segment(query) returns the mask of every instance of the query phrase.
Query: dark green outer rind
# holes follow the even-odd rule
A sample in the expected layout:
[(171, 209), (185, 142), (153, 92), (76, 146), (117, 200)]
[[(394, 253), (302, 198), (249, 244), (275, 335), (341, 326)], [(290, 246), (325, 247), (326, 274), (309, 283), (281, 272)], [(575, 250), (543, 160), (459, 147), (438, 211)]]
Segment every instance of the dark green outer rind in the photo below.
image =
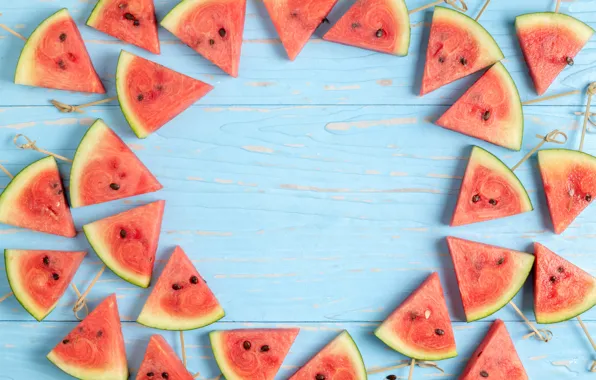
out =
[[(39, 322), (41, 322), (45, 317), (41, 319), (39, 319), (31, 313), (29, 309), (20, 299), (17, 295), (14, 290), (8, 274), (8, 266), (5, 266), (5, 267), (7, 274), (7, 279), (12, 292), (15, 297), (15, 298), (24, 309), (34, 318)], [(10, 249), (4, 249), (4, 256), (5, 264), (7, 261), (7, 254), (9, 250)], [(50, 314), (55, 308), (56, 307), (52, 307), (49, 311), (46, 316)]]
[(508, 78), (511, 82), (516, 92), (517, 96), (517, 100), (519, 101), (519, 105), (521, 113), (521, 137), (519, 141), (519, 145), (514, 148), (508, 148), (515, 151), (520, 151), (522, 147), (525, 128), (525, 121), (523, 109), (523, 102), (521, 101), (521, 97), (519, 93), (519, 90), (513, 78), (508, 70), (504, 67), (506, 73)]
[[(73, 162), (71, 165), (70, 174), (69, 172), (69, 177), (72, 181), (73, 175), (73, 169), (75, 166), (74, 164), (77, 160), (80, 149), (90, 131), (98, 120), (102, 120), (103, 121), (102, 119), (97, 119), (87, 130), (81, 139), (78, 145), (74, 155), (73, 158)], [(73, 188), (72, 183), (70, 187), (69, 185), (69, 194), (71, 201), (73, 198), (73, 193), (72, 193), (74, 186)], [(72, 206), (73, 208), (82, 207), (77, 205), (78, 206)]]
[[(61, 370), (64, 374), (65, 373), (70, 376), (76, 379), (81, 380), (86, 380), (82, 378), (78, 378), (73, 376), (72, 375), (65, 372), (55, 363), (47, 356), (46, 355), (46, 359), (51, 363), (57, 368)], [(127, 378), (130, 378), (130, 371), (127, 365)]]
[(122, 57), (124, 50), (121, 50), (118, 60), (116, 70), (116, 76), (115, 80), (116, 84), (116, 91), (118, 99), (118, 103), (121, 110), (131, 129), (135, 134), (138, 138), (143, 139), (147, 137), (151, 133), (148, 133), (143, 129), (133, 122), (129, 115), (129, 112), (124, 108), (121, 100), (120, 99), (121, 95), (119, 90), (118, 92), (118, 75), (119, 71), (118, 68), (121, 64)]
[(570, 19), (570, 21), (578, 22), (583, 24), (587, 27), (591, 29), (592, 29), (592, 31), (596, 32), (596, 30), (586, 23), (576, 18), (569, 15), (563, 13), (547, 12), (531, 12), (533, 13), (528, 13), (516, 16), (516, 20), (521, 17), (540, 14), (545, 15), (554, 15), (563, 16)]
[(93, 16), (98, 9), (103, 0), (98, 0), (85, 22), (85, 24), (89, 26), (95, 28), (89, 24), (90, 21)]
[(169, 329), (158, 328), (147, 324), (145, 324), (137, 320), (136, 321), (137, 323), (146, 327), (160, 329), (158, 330), (167, 331), (190, 331), (199, 329), (213, 324), (224, 318), (226, 314), (223, 310), (223, 307), (222, 310), (222, 314), (215, 319), (205, 324), (200, 325), (196, 327), (185, 329), (173, 329), (175, 328)]

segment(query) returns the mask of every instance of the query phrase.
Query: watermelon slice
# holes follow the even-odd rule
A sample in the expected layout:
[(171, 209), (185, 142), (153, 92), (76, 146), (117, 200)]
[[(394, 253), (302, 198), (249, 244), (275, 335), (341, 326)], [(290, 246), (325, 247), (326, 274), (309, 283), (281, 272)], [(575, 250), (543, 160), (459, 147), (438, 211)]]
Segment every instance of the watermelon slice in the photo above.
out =
[(184, 0), (171, 10), (161, 22), (161, 25), (198, 53), (216, 65), (225, 72), (234, 77), (238, 76), (245, 19), (246, 5), (246, 0)]
[(516, 85), (505, 67), (499, 62), (490, 69), (444, 114), (440, 117), (436, 124), (445, 128), (471, 136), (510, 149), (520, 151), (522, 142), (524, 126), (523, 112), (520, 97)]
[(515, 23), (519, 42), (537, 92), (541, 96), (549, 87), (556, 78), (566, 67), (574, 64), (574, 59), (592, 36), (594, 31), (591, 27), (573, 17), (559, 13), (546, 12), (542, 13), (534, 13), (518, 16)]
[(20, 304), (38, 321), (45, 319), (53, 310), (71, 282), (83, 259), (87, 252), (82, 251), (75, 252), (5, 249), (4, 254), (7, 277), (13, 293)]
[(442, 288), (438, 274), (434, 272), (375, 330), (374, 334), (390, 347), (408, 357), (420, 360), (441, 360), (457, 356), (455, 340)]
[(216, 322), (225, 316), (223, 309), (216, 298), (183, 250), (177, 246), (160, 276), (145, 305), (138, 318), (137, 322), (149, 327), (165, 330), (190, 330), (200, 328)]
[(319, 352), (305, 365), (294, 374), (289, 380), (337, 379), (362, 380), (367, 380), (367, 375), (364, 363), (360, 352), (356, 344), (348, 332), (344, 331), (328, 344)]
[(133, 131), (140, 138), (145, 138), (150, 134), (156, 131), (205, 95), (214, 88), (203, 82), (179, 73), (153, 62), (122, 50), (118, 63), (116, 77), (117, 94), (122, 111)]
[(547, 202), (556, 235), (563, 233), (575, 219), (591, 202), (596, 194), (596, 157), (576, 150), (558, 149), (547, 149), (538, 151), (538, 161)]
[(534, 309), (537, 323), (557, 323), (573, 318), (587, 311), (596, 305), (596, 278), (568, 261), (557, 255), (541, 244), (535, 243), (534, 247), (536, 256)]
[(213, 331), (209, 334), (215, 358), (224, 377), (228, 380), (242, 380), (246, 379), (263, 380), (274, 380), (276, 374), (280, 368), (299, 332), (298, 328), (291, 329), (248, 329), (221, 331)]
[(487, 334), (470, 359), (459, 380), (476, 380), (486, 378), (493, 380), (528, 380), (528, 377), (509, 334), (503, 321), (498, 319), (491, 326)]
[(404, 56), (408, 54), (410, 39), (410, 21), (407, 6), (403, 0), (358, 0), (325, 35), (324, 39), (330, 41), (394, 55)]
[(94, 68), (76, 24), (65, 7), (55, 13), (44, 21), (36, 28), (27, 41), (22, 51), (16, 68), (15, 79), (16, 84), (82, 92), (99, 93), (105, 94), (105, 90)]
[(70, 210), (67, 203), (57, 164), (53, 157), (49, 156), (32, 163), (14, 177), (0, 196), (0, 223), (3, 223), (32, 230), (71, 238), (77, 236)]
[(108, 297), (98, 306), (81, 322), (48, 354), (47, 358), (64, 372), (76, 378), (92, 380), (127, 380), (129, 375), (126, 358), (126, 354), (117, 305), (116, 296), (113, 294)]
[(184, 366), (182, 362), (171, 347), (161, 335), (152, 335), (149, 342), (143, 361), (137, 375), (136, 380), (150, 380), (161, 379), (184, 380), (194, 380), (194, 378)]
[(114, 37), (147, 50), (155, 54), (159, 54), (160, 50), (154, 4), (153, 0), (99, 0), (93, 10), (87, 21), (87, 25)]
[(427, 51), (420, 95), (424, 95), (454, 81), (494, 64), (504, 58), (503, 53), (493, 38), (478, 22), (458, 11), (442, 7), (436, 7), (434, 12)]
[(447, 237), (447, 241), (454, 266), (460, 292), (467, 321), (470, 322), (484, 318), (496, 312), (506, 305), (518, 292), (524, 284), (532, 269), (534, 261), (534, 256), (530, 254), (453, 237)]
[(102, 120), (98, 119), (89, 129), (81, 141), (76, 151), (70, 174), (70, 196), (72, 207), (82, 207), (152, 192), (160, 190), (162, 186), (130, 149)]
[(121, 278), (135, 285), (146, 288), (150, 285), (155, 260), (155, 256), (159, 239), (162, 220), (165, 205), (165, 201), (158, 201), (129, 210), (91, 223), (83, 226), (83, 230), (91, 246), (105, 265)]
[(531, 211), (533, 207), (526, 190), (513, 172), (501, 161), (495, 156), (480, 147), (474, 146), (463, 179), (459, 196), (450, 226), (458, 226), (501, 218)]

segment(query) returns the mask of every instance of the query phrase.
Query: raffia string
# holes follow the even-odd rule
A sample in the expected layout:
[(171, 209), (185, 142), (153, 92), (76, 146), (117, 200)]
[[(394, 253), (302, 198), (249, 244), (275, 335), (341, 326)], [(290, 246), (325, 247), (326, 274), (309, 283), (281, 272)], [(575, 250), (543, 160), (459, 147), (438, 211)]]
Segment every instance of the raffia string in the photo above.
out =
[(587, 328), (583, 322), (580, 316), (578, 316), (576, 317), (580, 325), (588, 339), (594, 350), (595, 352), (596, 350), (596, 344), (589, 333), (588, 329)]
[(50, 101), (60, 112), (65, 113), (71, 113), (75, 112), (80, 113), (84, 113), (83, 108), (89, 107), (106, 103), (119, 99), (116, 95), (115, 97), (108, 98), (88, 103), (80, 105), (70, 105), (60, 102), (56, 100), (52, 100)]
[(82, 295), (80, 295), (72, 309), (75, 314), (75, 318), (76, 316), (78, 320), (79, 319), (78, 314), (79, 311), (86, 307), (86, 303), (85, 299), (104, 271), (105, 271), (106, 267), (107, 266), (103, 265), (99, 272), (96, 275), (89, 286)]
[(14, 294), (11, 292), (1, 297), (0, 298), (0, 303), (1, 303), (12, 296)]
[(476, 17), (475, 20), (478, 21), (488, 6), (491, 0), (486, 0), (485, 4), (483, 6)]
[(412, 359), (410, 366), (409, 374), (408, 376), (408, 380), (412, 380), (413, 376), (414, 369), (416, 364), (416, 359)]
[[(79, 320), (83, 320), (88, 314), (89, 316), (89, 309), (87, 304), (86, 301), (83, 301), (83, 307), (77, 310), (73, 310), (75, 314), (75, 317)], [(81, 296), (81, 294), (77, 287), (74, 283), (71, 283), (71, 285), (77, 296), (79, 299)], [(82, 318), (78, 315), (79, 311), (83, 309), (84, 308), (85, 310), (85, 317), (82, 317)]]
[[(63, 156), (57, 154), (38, 147), (36, 145), (36, 141), (32, 141), (31, 139), (26, 136), (22, 134), (18, 134), (14, 136), (13, 142), (18, 148), (26, 150), (34, 150), (44, 154), (50, 155), (60, 160), (71, 163), (73, 162), (72, 160)], [(17, 140), (22, 137), (28, 142), (20, 145)]]
[(0, 24), (0, 28), (4, 29), (5, 30), (11, 34), (17, 37), (26, 42), (27, 40), (27, 38), (26, 38), (19, 33), (15, 31), (6, 25), (4, 24)]
[(409, 11), (410, 15), (443, 3), (446, 3), (450, 5), (454, 8), (462, 12), (466, 12), (468, 9), (468, 7), (464, 0), (438, 0), (419, 7)]
[(546, 338), (541, 334), (540, 330), (537, 329), (532, 322), (528, 320), (518, 307), (511, 300), (509, 303), (528, 326), (532, 331), (533, 329), (533, 333), (525, 336), (524, 337), (525, 340), (528, 337), (533, 336), (534, 334), (541, 340), (545, 342), (548, 342), (552, 337), (552, 333), (548, 332), (545, 330), (542, 331), (546, 334)]
[(561, 2), (561, 0), (557, 0), (556, 2), (555, 13), (559, 13)]
[(581, 139), (580, 140), (579, 151), (582, 151), (583, 149), (584, 140), (587, 128), (587, 124), (589, 119), (590, 119), (590, 111), (592, 98), (593, 96), (596, 92), (596, 82), (592, 82), (588, 87), (587, 91), (588, 97), (586, 109), (584, 115), (584, 119), (582, 129)]
[[(565, 144), (567, 140), (567, 135), (563, 132), (558, 131), (560, 130), (553, 130), (545, 136), (537, 135), (535, 136), (543, 140), (523, 157), (516, 165), (511, 168), (512, 171), (514, 171), (533, 155), (536, 151), (542, 147), (547, 142), (559, 144)], [(563, 137), (563, 140), (558, 140), (559, 135)]]
[(186, 367), (187, 365), (186, 349), (185, 346), (184, 335), (183, 331), (180, 331), (179, 334), (180, 334), (180, 338), (182, 351), (182, 357), (184, 366)]
[(566, 92), (554, 95), (547, 96), (527, 101), (522, 102), (522, 105), (527, 105), (534, 104), (546, 101), (563, 97), (578, 94), (582, 91), (579, 90), (574, 90), (572, 91)]
[(2, 170), (8, 177), (12, 179), (13, 178), (15, 177), (4, 167), (4, 166), (0, 164), (0, 170)]
[[(411, 364), (411, 360), (406, 359), (396, 362), (400, 364), (386, 367), (375, 367), (369, 370), (367, 370), (367, 374), (371, 375), (372, 374), (384, 373), (385, 372), (410, 366)], [(444, 374), (444, 370), (438, 366), (435, 362), (429, 361), (416, 361), (415, 364), (421, 368), (432, 368), (436, 369)]]

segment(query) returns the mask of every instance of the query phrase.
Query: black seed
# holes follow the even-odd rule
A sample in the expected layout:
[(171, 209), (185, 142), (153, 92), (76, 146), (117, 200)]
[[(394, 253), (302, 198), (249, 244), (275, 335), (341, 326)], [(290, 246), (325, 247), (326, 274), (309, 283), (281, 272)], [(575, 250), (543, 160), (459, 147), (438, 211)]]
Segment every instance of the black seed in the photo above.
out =
[(559, 269), (557, 269), (559, 273), (563, 273), (564, 272), (564, 268), (561, 266), (559, 267), (557, 268)]
[(352, 23), (352, 28), (355, 28), (353, 29), (360, 27), (360, 24), (358, 23)]
[(490, 377), (489, 376), (488, 372), (487, 372), (483, 370), (483, 371), (480, 372), (480, 376), (486, 378)]
[(220, 28), (218, 32), (220, 36), (221, 38), (222, 36), (222, 38), (226, 36), (226, 30), (224, 28)]
[(298, 13), (295, 11), (294, 11), (290, 13), (291, 17), (298, 17)]
[(440, 329), (436, 329), (435, 332), (436, 335), (443, 336), (445, 334), (444, 330)]
[(176, 283), (172, 285), (172, 288), (175, 290), (179, 290), (183, 288), (178, 284), (177, 285)]
[(67, 39), (67, 34), (65, 33), (61, 33), (59, 37), (60, 41), (63, 42)]
[(127, 234), (126, 230), (122, 229), (120, 231), (120, 237), (122, 238), (126, 238)]
[(487, 110), (483, 113), (483, 117), (482, 115), (484, 121), (490, 120), (489, 119), (491, 115), (491, 112), (488, 110)]
[(190, 278), (190, 282), (193, 284), (197, 284), (199, 281), (197, 276), (193, 276)]
[(569, 66), (573, 66), (574, 65), (574, 61), (572, 57), (566, 57), (566, 61)]
[(248, 341), (244, 341), (243, 343), (243, 347), (245, 350), (249, 350), (251, 347), (251, 343)]
[(64, 70), (66, 69), (66, 65), (64, 61), (61, 58), (58, 62), (58, 66), (62, 69)]
[(317, 374), (315, 377), (316, 380), (324, 380), (326, 379), (325, 375), (321, 374)]
[(475, 203), (479, 202), (480, 200), (480, 196), (477, 194), (475, 194), (472, 198), (472, 202)]
[(551, 276), (550, 279), (551, 282), (553, 283), (557, 281), (557, 277), (555, 276)]
[(139, 101), (143, 101), (144, 100), (144, 96), (143, 94), (139, 94), (137, 97), (138, 102)]
[(98, 338), (103, 336), (103, 331), (99, 330), (96, 335)]
[(329, 19), (326, 17), (324, 18), (323, 19), (321, 23), (323, 24), (324, 23), (330, 23)]
[(65, 339), (61, 342), (64, 344), (67, 344), (71, 341), (69, 339)]
[(397, 378), (396, 376), (391, 374), (392, 375), (389, 375), (385, 378), (388, 380), (396, 380)]
[(376, 32), (376, 37), (379, 38), (383, 37), (384, 33), (384, 30), (382, 29), (378, 29)]
[(209, 42), (210, 45), (214, 45), (215, 44), (215, 40), (214, 39), (210, 39)]
[(460, 59), (460, 63), (465, 66), (466, 64), (467, 66), (467, 59), (465, 57), (461, 57)]
[(587, 202), (590, 202), (592, 198), (591, 194), (586, 194), (585, 199)]
[(480, 357), (482, 355), (483, 351), (480, 351), (477, 356), (478, 357)]
[(413, 321), (417, 319), (418, 315), (416, 312), (410, 312), (410, 319)]
[(60, 277), (58, 273), (53, 273), (52, 275), (53, 279), (57, 281), (58, 279), (59, 281)]
[(53, 189), (54, 187), (54, 189), (58, 187), (58, 183), (54, 183), (50, 186), (52, 186)]
[(261, 352), (268, 352), (270, 349), (271, 348), (267, 345), (264, 345), (260, 348)]
[(490, 199), (489, 202), (490, 204), (494, 206), (497, 205), (498, 202), (494, 199)]
[(47, 266), (48, 265), (50, 264), (50, 260), (48, 256), (44, 256), (43, 259), (43, 264)]
[(118, 190), (120, 189), (120, 185), (116, 183), (112, 183), (109, 185), (112, 190)]
[(161, 374), (162, 378), (167, 379), (169, 378), (169, 374), (166, 372), (164, 372)]
[(153, 377), (154, 375), (154, 373), (153, 372), (149, 372), (145, 375), (147, 375), (147, 377)]
[(120, 3), (119, 6), (120, 9), (126, 8), (127, 6), (127, 4), (125, 3)]
[(125, 13), (124, 16), (127, 20), (135, 20), (134, 14), (133, 16), (131, 13)]
[(140, 21), (138, 20), (134, 20), (133, 25), (136, 27), (140, 26)]
[(441, 63), (444, 63), (445, 61), (444, 57), (440, 56), (438, 60), (440, 64)]
[(156, 86), (156, 90), (158, 91), (162, 91), (163, 87), (161, 84), (159, 84)]
[(59, 189), (56, 194), (59, 195), (61, 195), (63, 192), (63, 190), (61, 189)]
[(498, 265), (500, 265), (504, 263), (504, 259), (502, 256), (497, 262)]

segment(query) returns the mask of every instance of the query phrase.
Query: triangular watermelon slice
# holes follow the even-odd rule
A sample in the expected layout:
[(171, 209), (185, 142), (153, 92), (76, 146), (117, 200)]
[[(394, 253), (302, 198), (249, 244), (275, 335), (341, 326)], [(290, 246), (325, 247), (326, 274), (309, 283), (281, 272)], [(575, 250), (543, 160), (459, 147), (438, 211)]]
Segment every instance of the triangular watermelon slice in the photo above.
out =
[(474, 146), (463, 178), (459, 196), (450, 226), (458, 226), (501, 218), (531, 211), (533, 207), (527, 192), (515, 174), (501, 161), (495, 156), (480, 147)]
[(139, 380), (165, 379), (178, 380), (194, 380), (194, 378), (184, 366), (182, 362), (171, 347), (161, 335), (151, 335), (143, 361), (138, 371), (136, 379)]
[(220, 331), (212, 331), (209, 335), (215, 358), (224, 377), (228, 380), (240, 380), (249, 379), (270, 380), (274, 379), (299, 332), (298, 328), (290, 329), (247, 329)]
[(534, 256), (527, 253), (448, 236), (447, 241), (454, 266), (467, 322), (470, 322), (487, 317), (504, 307), (518, 292), (524, 284), (532, 269), (534, 261)]
[(330, 41), (394, 55), (404, 56), (408, 54), (410, 39), (410, 21), (407, 6), (403, 0), (358, 0), (325, 35), (324, 39)]
[(83, 230), (90, 244), (103, 263), (117, 275), (123, 279), (135, 285), (146, 288), (150, 285), (160, 233), (161, 224), (165, 205), (165, 201), (157, 201), (91, 223), (83, 226)]
[(76, 24), (65, 7), (55, 13), (40, 24), (29, 37), (22, 51), (16, 68), (15, 79), (16, 84), (82, 92), (99, 93), (104, 94), (105, 90), (94, 68)]
[(160, 128), (204, 96), (213, 89), (211, 85), (177, 72), (158, 64), (127, 52), (123, 50), (120, 55), (117, 68), (116, 79), (116, 89), (122, 111), (133, 131), (140, 138), (145, 138)]
[(491, 380), (529, 380), (526, 372), (504, 323), (502, 320), (497, 319), (492, 324), (487, 334), (470, 359), (459, 380), (475, 380), (487, 378)]
[(490, 69), (445, 113), (439, 119), (436, 124), (445, 128), (484, 140), (488, 142), (514, 150), (520, 151), (523, 137), (524, 123), (522, 105), (516, 85), (504, 65), (499, 62)]
[(534, 13), (518, 16), (515, 23), (519, 42), (537, 92), (541, 96), (549, 87), (560, 73), (568, 66), (572, 66), (576, 56), (592, 36), (594, 31), (591, 27), (571, 16), (559, 13), (545, 12), (541, 13)]
[(52, 156), (48, 156), (29, 165), (16, 175), (7, 186), (0, 196), (0, 223), (11, 225), (32, 230), (71, 238), (77, 236), (70, 210), (68, 206), (56, 161)]
[(102, 120), (98, 119), (89, 129), (81, 141), (75, 154), (70, 175), (70, 198), (72, 207), (82, 207), (143, 194), (161, 190), (162, 186), (158, 181), (131, 150)]
[(408, 357), (420, 360), (441, 360), (457, 356), (456, 346), (449, 314), (438, 274), (434, 271), (424, 282), (375, 330), (374, 334), (390, 347)]
[(537, 323), (557, 323), (573, 318), (587, 311), (596, 305), (596, 279), (589, 274), (570, 262), (557, 255), (541, 244), (534, 244), (536, 258), (534, 296), (534, 309)]
[(366, 380), (367, 376), (366, 369), (360, 352), (356, 344), (348, 332), (345, 330), (329, 343), (292, 376), (288, 380), (305, 380), (328, 379), (337, 379)]
[(315, 31), (321, 24), (335, 5), (338, 0), (263, 0), (265, 6), (290, 60), (294, 60), (299, 54)]
[(420, 95), (424, 95), (454, 81), (494, 64), (504, 58), (503, 53), (492, 36), (475, 20), (458, 11), (442, 7), (435, 7), (430, 33), (430, 37), (428, 45)]
[(204, 327), (217, 321), (225, 316), (224, 310), (206, 283), (182, 249), (177, 246), (160, 276), (136, 322), (146, 326), (166, 330), (190, 330)]
[(16, 299), (36, 320), (40, 321), (47, 317), (54, 309), (70, 284), (86, 253), (82, 251), (74, 252), (60, 251), (27, 250), (5, 249), (4, 254), (6, 271), (9, 284)]
[(87, 25), (114, 37), (147, 50), (155, 54), (159, 54), (160, 50), (154, 4), (154, 0), (99, 0), (95, 6), (91, 14), (87, 20)]
[(99, 380), (127, 380), (129, 375), (124, 342), (118, 310), (116, 296), (113, 294), (108, 297), (98, 306), (63, 339), (47, 356), (49, 360), (64, 372), (76, 378)]
[(589, 206), (596, 195), (596, 157), (576, 150), (560, 149), (547, 149), (538, 151), (538, 161), (546, 198), (555, 233), (562, 234), (584, 209)]
[(234, 77), (238, 77), (246, 9), (246, 0), (184, 0), (171, 10), (161, 22), (161, 25), (198, 53), (216, 65), (228, 74)]

